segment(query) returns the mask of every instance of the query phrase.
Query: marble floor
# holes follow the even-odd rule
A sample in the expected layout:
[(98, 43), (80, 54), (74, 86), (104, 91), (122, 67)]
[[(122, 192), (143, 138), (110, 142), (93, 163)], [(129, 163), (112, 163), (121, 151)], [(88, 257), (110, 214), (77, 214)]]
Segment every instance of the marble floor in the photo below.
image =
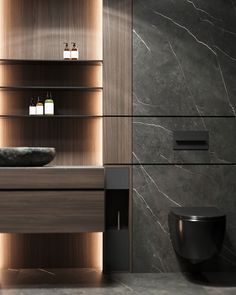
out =
[(37, 269), (31, 270), (5, 270), (0, 272), (1, 282), (0, 294), (7, 295), (51, 295), (55, 294), (62, 295), (103, 295), (134, 294), (151, 295), (155, 294), (160, 295), (211, 295), (236, 294), (236, 274), (207, 274), (200, 278), (195, 278), (190, 280), (180, 273), (158, 274), (129, 274), (125, 273), (121, 274), (103, 275), (98, 271), (90, 269), (76, 270), (78, 269), (56, 270)]

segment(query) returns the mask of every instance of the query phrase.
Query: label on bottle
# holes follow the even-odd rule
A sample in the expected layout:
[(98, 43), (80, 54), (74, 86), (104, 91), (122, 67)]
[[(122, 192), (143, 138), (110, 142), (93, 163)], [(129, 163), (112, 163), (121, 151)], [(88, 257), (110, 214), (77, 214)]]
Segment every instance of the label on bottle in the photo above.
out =
[(41, 106), (36, 106), (36, 115), (43, 115), (44, 113), (44, 107), (40, 105)]
[(44, 106), (45, 108), (45, 115), (54, 115), (54, 103), (48, 103), (46, 102)]
[(79, 54), (78, 50), (72, 50), (71, 53), (71, 59), (75, 59), (78, 60), (79, 58)]
[(36, 106), (29, 106), (29, 115), (36, 115)]
[(63, 58), (66, 59), (70, 59), (71, 57), (70, 51), (68, 50), (69, 51), (65, 50), (64, 49)]

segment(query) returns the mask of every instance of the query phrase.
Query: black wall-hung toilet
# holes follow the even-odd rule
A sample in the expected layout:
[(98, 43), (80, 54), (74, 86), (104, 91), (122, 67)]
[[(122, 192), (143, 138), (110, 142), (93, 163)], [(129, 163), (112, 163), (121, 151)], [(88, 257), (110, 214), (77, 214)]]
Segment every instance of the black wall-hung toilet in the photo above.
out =
[(215, 255), (218, 254), (222, 246), (224, 238), (226, 223), (226, 215), (221, 212), (216, 208), (212, 207), (172, 207), (169, 213), (169, 225), (170, 235), (174, 250), (180, 257), (186, 259), (191, 263), (198, 263), (203, 262), (211, 258)]

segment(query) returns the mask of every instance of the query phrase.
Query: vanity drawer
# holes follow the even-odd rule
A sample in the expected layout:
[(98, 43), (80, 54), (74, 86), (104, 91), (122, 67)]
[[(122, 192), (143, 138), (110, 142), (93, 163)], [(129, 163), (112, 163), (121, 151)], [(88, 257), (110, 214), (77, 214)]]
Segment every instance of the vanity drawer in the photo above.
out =
[(52, 167), (46, 167), (32, 167), (0, 168), (0, 189), (26, 189), (71, 189), (104, 189), (104, 167), (78, 167), (74, 166), (62, 167), (58, 166)]
[(138, 117), (133, 119), (133, 148), (134, 152), (133, 159), (134, 163), (144, 163), (148, 164), (163, 163), (210, 163), (219, 164), (236, 163), (236, 122), (235, 118), (182, 118), (160, 118), (152, 117), (146, 118)]
[(100, 232), (104, 231), (104, 191), (56, 191), (0, 191), (0, 232), (21, 233), (63, 233), (96, 232)]

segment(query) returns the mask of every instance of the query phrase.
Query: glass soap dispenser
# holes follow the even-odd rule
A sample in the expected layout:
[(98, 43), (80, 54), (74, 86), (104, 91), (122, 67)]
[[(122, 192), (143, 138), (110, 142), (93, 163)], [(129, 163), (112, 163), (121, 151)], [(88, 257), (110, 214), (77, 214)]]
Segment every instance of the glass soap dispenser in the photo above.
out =
[(74, 42), (72, 42), (73, 46), (71, 50), (71, 60), (78, 60), (79, 58), (79, 52), (77, 46), (76, 48), (76, 43)]

